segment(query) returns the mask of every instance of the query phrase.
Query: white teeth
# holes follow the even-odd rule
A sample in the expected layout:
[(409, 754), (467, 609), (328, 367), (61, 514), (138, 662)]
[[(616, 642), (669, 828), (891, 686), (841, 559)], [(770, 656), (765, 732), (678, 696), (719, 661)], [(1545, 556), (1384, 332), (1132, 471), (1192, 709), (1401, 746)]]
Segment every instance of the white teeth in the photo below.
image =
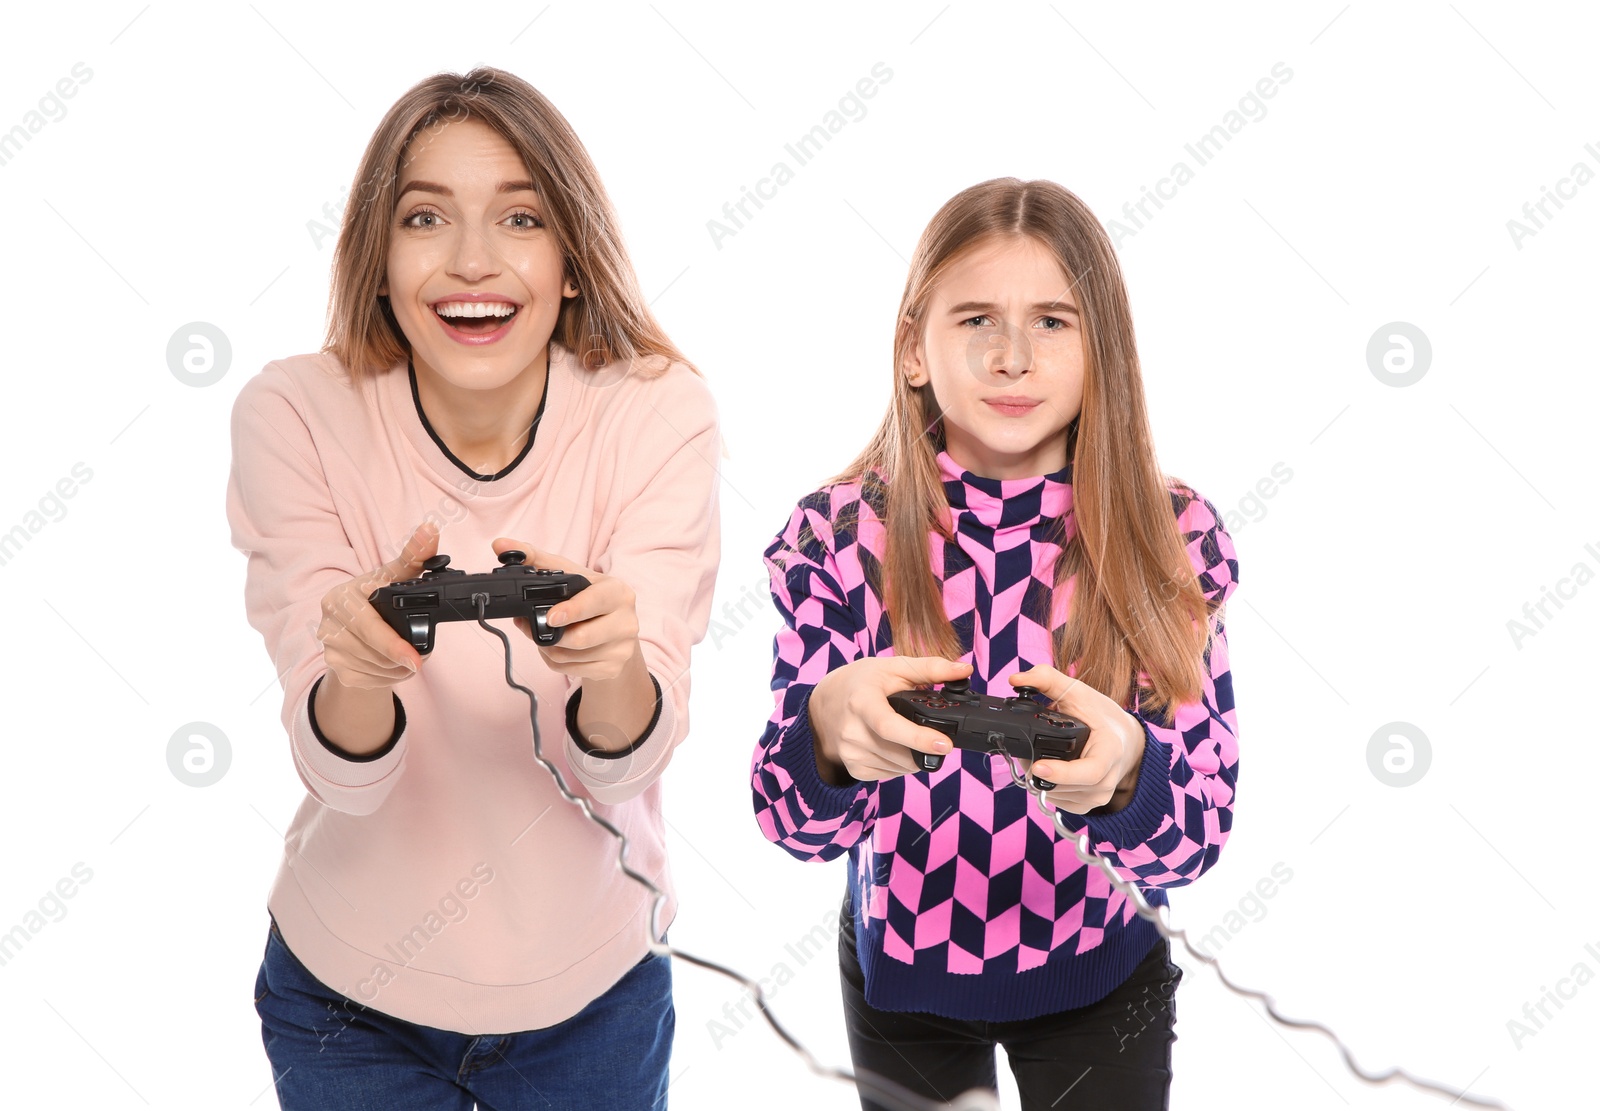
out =
[(444, 302), (436, 305), (435, 310), (439, 315), (449, 317), (485, 317), (489, 316), (502, 317), (509, 316), (516, 311), (513, 305), (501, 302)]

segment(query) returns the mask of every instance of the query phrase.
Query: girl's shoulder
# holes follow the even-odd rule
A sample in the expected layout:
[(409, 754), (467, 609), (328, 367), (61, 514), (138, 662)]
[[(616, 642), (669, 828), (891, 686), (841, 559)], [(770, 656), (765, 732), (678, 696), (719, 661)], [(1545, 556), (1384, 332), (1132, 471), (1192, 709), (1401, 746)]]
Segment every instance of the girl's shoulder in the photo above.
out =
[(1167, 479), (1169, 495), (1179, 531), (1206, 599), (1215, 602), (1226, 601), (1237, 585), (1238, 561), (1234, 542), (1216, 505), (1193, 487), (1169, 475)]
[(823, 548), (835, 555), (859, 542), (863, 536), (880, 532), (885, 511), (884, 492), (881, 475), (873, 473), (828, 483), (799, 498), (780, 539), (788, 541), (794, 549), (814, 558), (823, 554)]

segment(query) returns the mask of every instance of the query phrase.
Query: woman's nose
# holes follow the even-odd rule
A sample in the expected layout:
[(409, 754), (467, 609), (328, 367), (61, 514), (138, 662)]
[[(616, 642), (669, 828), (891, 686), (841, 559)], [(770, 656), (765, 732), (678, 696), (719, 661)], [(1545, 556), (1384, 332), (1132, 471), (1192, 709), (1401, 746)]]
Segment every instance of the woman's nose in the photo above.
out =
[(452, 273), (466, 281), (475, 281), (498, 270), (499, 260), (497, 252), (478, 229), (468, 226), (456, 238), (452, 260)]

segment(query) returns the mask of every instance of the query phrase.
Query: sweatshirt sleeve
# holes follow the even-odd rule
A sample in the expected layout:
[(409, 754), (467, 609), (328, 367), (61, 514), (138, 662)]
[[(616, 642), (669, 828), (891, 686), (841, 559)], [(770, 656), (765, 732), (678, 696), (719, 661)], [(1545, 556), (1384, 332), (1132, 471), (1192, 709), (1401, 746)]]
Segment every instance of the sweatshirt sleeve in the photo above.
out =
[(1177, 519), (1204, 595), (1215, 603), (1202, 668), (1202, 698), (1176, 707), (1170, 728), (1155, 715), (1135, 712), (1145, 729), (1145, 752), (1133, 798), (1119, 811), (1103, 815), (1059, 813), (1074, 832), (1088, 826), (1094, 850), (1127, 879), (1146, 887), (1178, 887), (1194, 881), (1215, 862), (1230, 833), (1238, 763), (1237, 727), (1224, 615), (1226, 601), (1234, 591), (1239, 577), (1235, 548), (1213, 503), (1196, 494)]
[(328, 807), (360, 816), (376, 811), (403, 772), (407, 750), (404, 713), (396, 694), (396, 730), (383, 750), (361, 759), (342, 755), (323, 741), (308, 712), (311, 688), (327, 671), (316, 631), (321, 619), (321, 599), (335, 586), (363, 572), (338, 513), (338, 492), (330, 488), (308, 423), (301, 392), (281, 365), (271, 362), (238, 393), (231, 412), (232, 464), (225, 498), (232, 545), (246, 556), (245, 608), (248, 621), (261, 635), (284, 692), (281, 714), (299, 776), (310, 794)]
[(582, 683), (575, 683), (567, 701), (566, 760), (578, 784), (598, 803), (620, 803), (637, 796), (660, 777), (689, 728), (690, 650), (706, 636), (720, 555), (719, 462), (722, 444), (714, 398), (701, 377), (684, 367), (681, 376), (671, 372), (648, 388), (645, 426), (634, 430), (628, 467), (637, 476), (613, 531), (594, 561), (595, 570), (624, 580), (634, 592), (640, 650), (657, 692), (656, 712), (643, 733), (625, 750), (608, 753), (588, 745), (576, 732), (577, 711), (583, 696)]
[(774, 640), (773, 690), (776, 707), (754, 751), (751, 776), (756, 821), (765, 836), (802, 861), (832, 861), (869, 835), (878, 807), (878, 783), (860, 783), (839, 787), (824, 783), (818, 771), (808, 709), (809, 698), (817, 682), (829, 672), (864, 655), (865, 629), (848, 605), (833, 555), (815, 538), (802, 545), (799, 531), (808, 521), (819, 535), (832, 537), (827, 518), (803, 501), (785, 529), (764, 551), (774, 601), (785, 623)]

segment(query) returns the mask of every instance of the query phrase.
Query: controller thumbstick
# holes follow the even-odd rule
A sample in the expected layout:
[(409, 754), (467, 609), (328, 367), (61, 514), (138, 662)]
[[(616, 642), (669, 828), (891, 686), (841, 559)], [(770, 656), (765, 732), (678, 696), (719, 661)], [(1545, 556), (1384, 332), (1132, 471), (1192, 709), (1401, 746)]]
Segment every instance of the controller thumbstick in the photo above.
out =
[(970, 682), (968, 677), (963, 677), (945, 682), (942, 689), (947, 694), (964, 694), (970, 692)]
[(499, 553), (498, 560), (502, 566), (511, 566), (524, 564), (526, 559), (526, 554), (520, 550), (512, 549)]
[(449, 565), (450, 561), (450, 556), (446, 554), (438, 554), (423, 561), (423, 569), (430, 572), (436, 572), (441, 571)]
[(1025, 698), (1031, 700), (1036, 699), (1043, 696), (1043, 692), (1037, 688), (1024, 685), (1015, 688), (1014, 697)]

